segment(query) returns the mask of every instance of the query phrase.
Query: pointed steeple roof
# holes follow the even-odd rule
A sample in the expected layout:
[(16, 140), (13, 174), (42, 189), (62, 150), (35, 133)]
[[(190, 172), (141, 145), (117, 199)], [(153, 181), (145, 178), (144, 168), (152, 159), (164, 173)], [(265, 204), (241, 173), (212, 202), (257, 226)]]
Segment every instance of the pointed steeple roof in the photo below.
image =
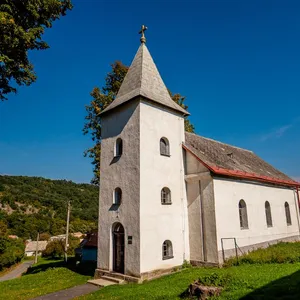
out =
[(189, 115), (189, 113), (184, 109), (172, 100), (167, 89), (147, 48), (144, 42), (142, 42), (126, 75), (115, 99), (102, 113), (109, 111), (138, 96), (142, 96), (149, 100), (172, 109), (180, 112), (185, 115)]

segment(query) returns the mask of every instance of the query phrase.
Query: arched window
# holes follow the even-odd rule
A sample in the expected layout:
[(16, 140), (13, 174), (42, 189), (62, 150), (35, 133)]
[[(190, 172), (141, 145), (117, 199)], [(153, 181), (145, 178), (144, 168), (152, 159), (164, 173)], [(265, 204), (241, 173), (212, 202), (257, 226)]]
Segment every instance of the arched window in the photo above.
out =
[(285, 203), (285, 209), (286, 219), (287, 225), (292, 225), (290, 211), (289, 205), (286, 201)]
[(270, 204), (267, 200), (265, 203), (265, 207), (266, 221), (268, 227), (272, 227), (273, 226), (272, 221), (271, 209)]
[(162, 246), (162, 259), (164, 260), (173, 258), (173, 250), (171, 241), (168, 240), (164, 241), (164, 242)]
[(114, 191), (114, 195), (113, 204), (118, 205), (120, 205), (122, 200), (122, 191), (118, 186)]
[(116, 140), (115, 149), (115, 157), (120, 157), (122, 155), (123, 149), (123, 143), (121, 138), (119, 138)]
[(246, 204), (244, 200), (240, 200), (239, 203), (239, 211), (240, 225), (241, 229), (248, 229), (248, 222), (247, 209)]
[(160, 139), (160, 154), (164, 156), (170, 156), (170, 151), (169, 142), (167, 138), (164, 137)]
[(169, 204), (173, 203), (171, 201), (171, 192), (169, 188), (165, 187), (161, 190), (161, 204)]

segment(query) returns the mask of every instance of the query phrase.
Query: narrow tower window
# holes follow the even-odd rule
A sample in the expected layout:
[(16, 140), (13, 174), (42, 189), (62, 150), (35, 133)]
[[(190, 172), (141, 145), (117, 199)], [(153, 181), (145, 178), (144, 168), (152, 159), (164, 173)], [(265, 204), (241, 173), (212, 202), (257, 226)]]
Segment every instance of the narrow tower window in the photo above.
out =
[(123, 142), (121, 138), (119, 138), (116, 140), (115, 149), (115, 157), (120, 157), (122, 155), (123, 149)]
[(267, 200), (265, 203), (265, 207), (266, 221), (268, 227), (272, 227), (273, 226), (272, 221), (271, 209), (270, 204)]
[(248, 229), (248, 223), (247, 208), (246, 204), (244, 200), (240, 200), (239, 203), (239, 211), (240, 225), (241, 229)]
[(161, 204), (172, 204), (171, 199), (171, 192), (169, 188), (165, 187), (161, 190)]
[(160, 154), (164, 156), (170, 156), (170, 151), (169, 142), (167, 138), (164, 137), (160, 139)]
[(162, 246), (162, 259), (164, 260), (173, 258), (173, 250), (171, 241), (168, 240), (164, 241), (164, 242)]
[(291, 225), (292, 225), (291, 218), (290, 210), (289, 205), (286, 201), (285, 203), (285, 207), (286, 221), (288, 226)]
[(114, 195), (113, 204), (118, 205), (120, 205), (122, 200), (122, 191), (118, 186), (114, 191)]

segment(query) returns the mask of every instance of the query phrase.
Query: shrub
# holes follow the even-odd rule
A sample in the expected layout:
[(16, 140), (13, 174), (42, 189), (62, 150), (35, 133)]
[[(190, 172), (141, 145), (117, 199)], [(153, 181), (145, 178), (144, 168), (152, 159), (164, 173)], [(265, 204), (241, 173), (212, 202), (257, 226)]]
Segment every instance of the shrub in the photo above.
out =
[(291, 263), (300, 262), (300, 242), (288, 243), (281, 242), (281, 243), (276, 244), (264, 249), (262, 248), (252, 251), (239, 257), (239, 259), (234, 258), (230, 258), (225, 264), (227, 266), (231, 266), (241, 264), (257, 264), (280, 263)]
[(199, 283), (206, 286), (219, 286), (223, 287), (231, 283), (232, 279), (232, 276), (228, 274), (222, 274), (212, 273), (212, 274), (202, 277), (199, 278)]

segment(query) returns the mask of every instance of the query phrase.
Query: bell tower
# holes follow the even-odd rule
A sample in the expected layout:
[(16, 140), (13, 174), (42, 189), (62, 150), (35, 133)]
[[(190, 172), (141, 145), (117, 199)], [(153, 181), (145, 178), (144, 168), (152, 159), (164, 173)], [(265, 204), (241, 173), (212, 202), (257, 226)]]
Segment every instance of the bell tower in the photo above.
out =
[(98, 250), (97, 270), (100, 275), (109, 272), (115, 272), (144, 279), (151, 278), (182, 264), (184, 260), (189, 260), (189, 247), (186, 192), (185, 187), (182, 144), (185, 138), (184, 125), (184, 118), (189, 113), (172, 100), (151, 56), (146, 46), (145, 30), (148, 28), (143, 25), (141, 31), (141, 44), (126, 75), (115, 100), (101, 113), (102, 136), (101, 151)]

